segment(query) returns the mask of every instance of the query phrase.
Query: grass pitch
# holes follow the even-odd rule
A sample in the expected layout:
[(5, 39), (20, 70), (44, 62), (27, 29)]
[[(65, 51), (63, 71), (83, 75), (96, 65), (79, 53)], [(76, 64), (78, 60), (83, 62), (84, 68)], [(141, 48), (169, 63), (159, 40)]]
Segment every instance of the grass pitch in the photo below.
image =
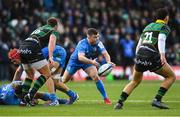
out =
[[(129, 97), (124, 106), (122, 110), (114, 110), (113, 107), (119, 97), (120, 93), (125, 85), (130, 81), (124, 81), (120, 80), (118, 81), (104, 81), (104, 84), (106, 88), (108, 94), (110, 98), (113, 103), (113, 105), (105, 105), (102, 100), (100, 95), (96, 88), (95, 84), (93, 81), (81, 82), (71, 82), (67, 84), (68, 86), (79, 94), (80, 98), (79, 100), (72, 105), (62, 105), (55, 107), (45, 107), (43, 106), (43, 102), (40, 102), (40, 105), (33, 107), (5, 106), (1, 104), (0, 109), (0, 116), (180, 116), (180, 92), (179, 94), (180, 86), (180, 81), (176, 81), (175, 83), (167, 93), (164, 98), (163, 101), (171, 108), (168, 110), (163, 110), (151, 107), (151, 102), (155, 95), (160, 85), (161, 81), (143, 81), (135, 90)], [(58, 96), (63, 98), (67, 98), (68, 97), (64, 94), (57, 91)], [(44, 86), (41, 90), (41, 91), (45, 91), (46, 89)]]

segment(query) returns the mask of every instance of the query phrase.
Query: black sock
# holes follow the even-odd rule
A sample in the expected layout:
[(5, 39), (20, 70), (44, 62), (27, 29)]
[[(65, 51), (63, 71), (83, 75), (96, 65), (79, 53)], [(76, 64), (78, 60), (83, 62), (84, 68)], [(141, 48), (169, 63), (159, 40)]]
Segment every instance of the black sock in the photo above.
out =
[(157, 99), (157, 101), (161, 101), (162, 97), (164, 96), (167, 91), (168, 90), (162, 87), (160, 87), (157, 94), (156, 93), (155, 99)]
[(22, 97), (28, 93), (31, 86), (33, 80), (28, 78), (26, 78), (22, 86)]
[(120, 96), (120, 98), (118, 102), (121, 103), (122, 103), (127, 99), (129, 95), (125, 92), (122, 92)]
[(43, 86), (46, 81), (46, 78), (42, 75), (40, 76), (39, 76), (35, 83), (34, 84), (34, 85), (30, 93), (31, 93), (32, 96), (34, 96), (39, 89), (40, 88)]

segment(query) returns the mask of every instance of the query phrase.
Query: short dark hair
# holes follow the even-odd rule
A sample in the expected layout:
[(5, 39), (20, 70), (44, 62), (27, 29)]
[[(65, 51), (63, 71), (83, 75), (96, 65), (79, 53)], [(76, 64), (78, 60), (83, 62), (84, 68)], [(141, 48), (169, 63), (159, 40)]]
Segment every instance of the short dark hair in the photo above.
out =
[(160, 8), (156, 10), (156, 19), (159, 19), (164, 20), (167, 15), (168, 17), (169, 13), (167, 8)]
[(54, 17), (52, 17), (47, 20), (47, 24), (53, 27), (56, 27), (54, 26), (58, 25), (58, 19)]
[(87, 35), (92, 36), (93, 35), (97, 35), (99, 33), (97, 29), (93, 28), (89, 28), (87, 31)]

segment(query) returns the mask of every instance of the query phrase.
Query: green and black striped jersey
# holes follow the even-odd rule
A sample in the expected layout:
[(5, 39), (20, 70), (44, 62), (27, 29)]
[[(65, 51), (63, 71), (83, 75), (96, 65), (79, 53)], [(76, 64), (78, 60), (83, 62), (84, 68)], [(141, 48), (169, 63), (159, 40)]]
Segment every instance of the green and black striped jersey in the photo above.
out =
[(56, 39), (59, 39), (59, 33), (58, 32), (54, 30), (54, 28), (49, 25), (45, 25), (43, 26), (38, 28), (31, 33), (30, 37), (32, 37), (38, 39), (39, 43), (40, 41), (41, 48), (43, 48), (47, 46), (48, 46), (50, 35), (53, 34), (56, 36)]
[(141, 33), (142, 44), (145, 43), (147, 43), (153, 45), (158, 51), (158, 35), (161, 33), (165, 34), (167, 38), (170, 32), (170, 29), (168, 25), (165, 24), (163, 20), (158, 20), (155, 22), (151, 23), (145, 27), (142, 34)]

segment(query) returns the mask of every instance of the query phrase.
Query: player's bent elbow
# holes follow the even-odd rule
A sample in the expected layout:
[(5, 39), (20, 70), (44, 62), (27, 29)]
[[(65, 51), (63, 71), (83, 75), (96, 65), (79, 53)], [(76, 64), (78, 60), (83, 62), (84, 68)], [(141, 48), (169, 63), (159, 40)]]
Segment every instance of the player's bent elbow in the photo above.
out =
[(62, 84), (63, 82), (64, 84), (68, 82), (68, 80), (64, 80), (66, 79), (62, 80)]
[(80, 61), (84, 60), (83, 59), (82, 55), (78, 55), (78, 60)]

